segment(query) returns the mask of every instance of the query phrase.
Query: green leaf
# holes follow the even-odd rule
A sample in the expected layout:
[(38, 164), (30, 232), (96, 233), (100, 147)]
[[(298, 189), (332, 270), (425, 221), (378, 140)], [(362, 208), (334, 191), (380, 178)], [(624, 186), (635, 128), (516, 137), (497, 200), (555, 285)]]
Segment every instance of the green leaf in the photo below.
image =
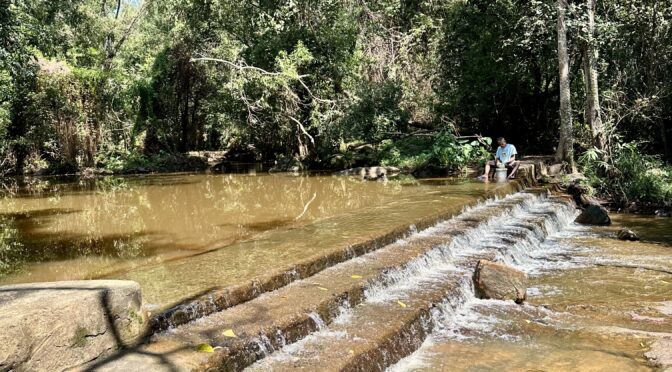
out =
[(197, 351), (205, 353), (213, 353), (214, 351), (214, 349), (210, 344), (204, 343), (197, 345), (196, 350), (197, 348)]
[(237, 337), (233, 330), (232, 329), (228, 329), (224, 331), (223, 334), (225, 337), (234, 338), (236, 338)]

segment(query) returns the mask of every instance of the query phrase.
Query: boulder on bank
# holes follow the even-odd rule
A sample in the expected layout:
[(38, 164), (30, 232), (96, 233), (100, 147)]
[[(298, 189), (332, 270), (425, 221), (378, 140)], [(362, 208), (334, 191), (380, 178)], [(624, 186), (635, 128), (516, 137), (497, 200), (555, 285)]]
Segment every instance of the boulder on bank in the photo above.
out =
[(474, 274), (474, 279), (476, 294), (479, 298), (505, 300), (512, 300), (518, 303), (522, 303), (526, 298), (527, 279), (525, 273), (511, 267), (501, 264), (485, 260), (479, 260)]
[(639, 241), (640, 239), (638, 235), (633, 231), (629, 229), (625, 228), (623, 228), (618, 231), (617, 236), (619, 240), (628, 241)]
[(586, 225), (611, 225), (611, 220), (607, 210), (603, 207), (599, 205), (595, 204), (589, 204), (583, 211), (576, 219), (575, 222)]
[(90, 281), (70, 281), (0, 286), (0, 370), (32, 370), (51, 371), (62, 370), (80, 366), (118, 348), (129, 345), (137, 341), (144, 332), (147, 323), (146, 318), (141, 310), (141, 296), (139, 284), (131, 281), (103, 280)]

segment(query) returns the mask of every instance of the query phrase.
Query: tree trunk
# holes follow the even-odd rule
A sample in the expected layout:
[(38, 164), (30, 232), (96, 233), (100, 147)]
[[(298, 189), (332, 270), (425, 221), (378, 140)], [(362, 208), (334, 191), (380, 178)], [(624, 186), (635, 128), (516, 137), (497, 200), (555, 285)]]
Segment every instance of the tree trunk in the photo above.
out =
[(601, 118), (601, 110), (599, 96), (597, 64), (598, 52), (596, 47), (594, 37), (595, 19), (595, 0), (587, 0), (587, 11), (588, 19), (586, 40), (582, 48), (586, 103), (585, 119), (591, 129), (593, 145), (602, 152), (605, 159), (608, 157), (607, 148), (606, 131)]
[(575, 171), (576, 167), (574, 161), (573, 147), (574, 143), (574, 137), (572, 125), (571, 101), (571, 97), (569, 77), (569, 62), (567, 40), (567, 33), (565, 21), (565, 14), (567, 6), (567, 0), (557, 0), (556, 4), (558, 15), (557, 26), (558, 48), (560, 99), (560, 137), (555, 160), (567, 162), (570, 166), (570, 170)]
[(671, 162), (672, 158), (669, 147), (666, 121), (662, 120), (660, 123), (660, 130), (664, 156), (667, 162)]

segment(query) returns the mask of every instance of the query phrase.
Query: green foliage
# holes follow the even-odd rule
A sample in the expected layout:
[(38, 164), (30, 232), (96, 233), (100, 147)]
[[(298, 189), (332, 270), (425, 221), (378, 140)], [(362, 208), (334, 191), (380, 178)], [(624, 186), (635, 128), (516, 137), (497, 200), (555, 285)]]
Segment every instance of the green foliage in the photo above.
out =
[[(287, 0), (254, 2), (225, 0), (199, 1), (132, 1), (0, 0), (0, 172), (71, 172), (89, 168), (105, 168), (118, 172), (179, 169), (192, 163), (180, 154), (193, 150), (226, 150), (244, 161), (275, 160), (318, 168), (370, 165), (377, 161), (410, 169), (432, 165), (457, 170), (482, 163), (489, 143), (459, 140), (460, 135), (504, 136), (528, 153), (551, 154), (557, 142), (558, 80), (554, 2), (538, 0), (409, 1)], [(648, 154), (664, 154), (672, 160), (672, 36), (672, 3), (637, 0), (608, 0), (598, 7), (596, 32), (603, 118), (610, 131), (627, 141), (642, 141), (641, 150)], [(568, 16), (573, 100), (575, 109), (583, 99), (581, 52), (586, 30), (585, 8), (582, 2), (573, 2)], [(592, 137), (581, 109), (574, 110), (579, 152), (592, 146)]]
[(386, 166), (394, 166), (410, 170), (421, 168), (428, 164), (431, 159), (432, 140), (426, 137), (409, 137), (411, 138), (402, 139), (394, 141), (390, 140), (383, 141), (379, 151), (381, 160), (381, 165)]
[(443, 130), (437, 137), (432, 146), (432, 159), (435, 159), (438, 164), (449, 169), (454, 169), (463, 170), (466, 166), (477, 164), (481, 166), (490, 155), (488, 149), (492, 142), (490, 138), (473, 140), (461, 139), (456, 138), (452, 133)]
[(466, 133), (480, 133), (493, 137), (504, 136), (515, 142), (519, 148), (526, 148), (533, 152), (548, 152), (550, 145), (557, 141), (558, 83), (555, 26), (556, 13), (552, 2), (508, 0), (504, 1), (476, 0), (451, 2), (447, 7), (443, 25), (440, 51), (441, 95), (443, 99), (439, 108), (440, 114), (454, 122)]
[(434, 137), (413, 137), (396, 141), (383, 141), (380, 151), (381, 164), (387, 166), (394, 166), (411, 170), (431, 166), (443, 168), (450, 171), (461, 171), (470, 166), (481, 166), (490, 155), (488, 150), (491, 144), (491, 138), (480, 138), (472, 140), (460, 139), (448, 131), (443, 131)]
[(11, 83), (11, 77), (8, 71), (0, 69), (0, 175), (1, 175), (9, 171), (11, 167), (10, 161), (11, 153), (10, 154), (11, 149), (7, 140), (9, 130), (11, 123), (11, 106), (10, 104), (13, 93), (13, 87)]
[(632, 202), (643, 203), (648, 203), (656, 205), (672, 205), (672, 167), (664, 164), (659, 157), (644, 154), (641, 150), (641, 145), (637, 143), (626, 143), (624, 144), (616, 144), (612, 152), (612, 157), (608, 161), (602, 160), (603, 156), (599, 151), (593, 148), (585, 152), (580, 161), (583, 171), (592, 187), (600, 194), (609, 196), (616, 201), (626, 205)]

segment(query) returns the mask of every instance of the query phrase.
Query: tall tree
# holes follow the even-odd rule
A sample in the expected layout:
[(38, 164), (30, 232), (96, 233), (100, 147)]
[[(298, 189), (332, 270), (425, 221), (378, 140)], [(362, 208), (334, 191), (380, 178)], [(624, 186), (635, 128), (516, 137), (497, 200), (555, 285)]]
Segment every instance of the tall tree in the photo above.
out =
[(565, 15), (568, 4), (566, 0), (557, 0), (556, 4), (557, 12), (557, 27), (559, 74), (560, 102), (560, 137), (555, 160), (568, 162), (573, 172), (576, 168), (574, 160), (573, 146), (574, 144), (574, 135), (572, 126), (571, 105), (571, 96), (569, 76), (569, 62), (567, 36), (567, 28), (565, 20)]
[(595, 27), (595, 0), (586, 0), (587, 12), (586, 36), (582, 46), (584, 79), (585, 87), (585, 119), (591, 129), (593, 146), (602, 151), (604, 157), (607, 158), (607, 146), (606, 129), (602, 120), (600, 103), (599, 99), (598, 76), (597, 66), (598, 52), (595, 43), (594, 31)]

